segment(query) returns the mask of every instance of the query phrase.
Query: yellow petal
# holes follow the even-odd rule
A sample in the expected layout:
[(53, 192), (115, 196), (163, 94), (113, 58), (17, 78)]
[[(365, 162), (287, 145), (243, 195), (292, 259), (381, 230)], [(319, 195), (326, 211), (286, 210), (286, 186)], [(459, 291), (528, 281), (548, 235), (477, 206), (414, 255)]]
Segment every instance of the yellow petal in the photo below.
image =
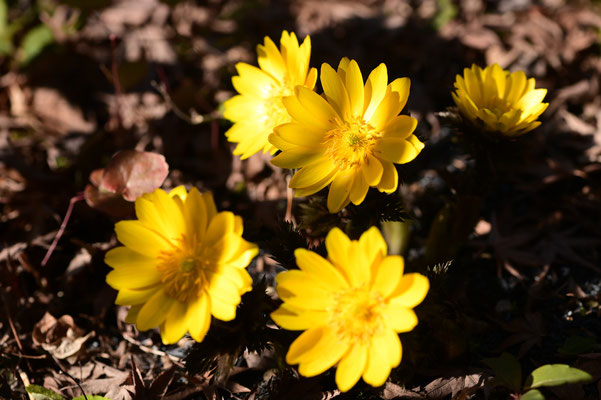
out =
[(233, 213), (228, 211), (224, 211), (218, 213), (209, 223), (205, 238), (205, 242), (207, 246), (213, 245), (220, 241), (225, 235), (233, 232), (235, 225), (235, 217)]
[(386, 381), (390, 373), (391, 367), (389, 358), (396, 355), (389, 355), (387, 352), (391, 350), (387, 341), (384, 335), (379, 335), (372, 338), (369, 349), (367, 363), (363, 375), (363, 380), (372, 386), (377, 387), (382, 386)]
[(142, 222), (137, 220), (119, 221), (115, 226), (115, 231), (117, 235), (117, 239), (124, 245), (134, 251), (152, 258), (156, 258), (163, 251), (172, 249), (172, 245), (166, 238), (150, 228)]
[(381, 162), (375, 157), (369, 154), (368, 155), (366, 161), (362, 167), (363, 175), (368, 185), (375, 186), (379, 184), (382, 178), (383, 172), (383, 167)]
[(355, 173), (352, 183), (351, 190), (349, 196), (350, 201), (357, 205), (363, 202), (369, 189), (369, 185), (364, 177), (362, 170), (358, 169)]
[(235, 68), (242, 79), (253, 84), (256, 89), (255, 93), (261, 98), (268, 97), (273, 87), (278, 85), (278, 82), (271, 75), (260, 69), (254, 66), (242, 62), (236, 64)]
[(512, 73), (508, 78), (504, 97), (506, 101), (512, 104), (516, 103), (517, 101), (522, 95), (526, 86), (527, 78), (524, 72), (520, 70)]
[(195, 241), (199, 242), (203, 240), (207, 227), (207, 209), (205, 201), (197, 188), (192, 188), (187, 197), (185, 203), (185, 213), (184, 213), (187, 225), (187, 231), (188, 233), (187, 238), (190, 242), (188, 243), (192, 246)]
[(391, 303), (401, 305), (405, 307), (412, 308), (421, 303), (425, 297), (429, 289), (429, 282), (427, 277), (417, 273), (411, 273), (403, 276), (398, 286), (392, 295)]
[(303, 188), (296, 188), (294, 195), (295, 197), (308, 196), (318, 192), (325, 187), (331, 183), (337, 173), (337, 169), (332, 169), (329, 173), (325, 175), (318, 181), (314, 184)]
[(125, 247), (119, 247), (107, 252), (105, 258), (105, 262), (115, 269), (107, 275), (106, 280), (109, 285), (115, 289), (130, 288), (128, 289), (144, 288), (159, 283), (161, 278), (161, 274), (157, 268), (159, 261), (158, 259), (144, 256)]
[(347, 351), (349, 346), (347, 342), (338, 338), (334, 330), (326, 328), (324, 333), (320, 339), (309, 352), (305, 353), (300, 360), (300, 364), (298, 369), (300, 374), (307, 377), (315, 376), (324, 372), (335, 365)]
[(326, 330), (325, 326), (321, 325), (307, 330), (304, 332), (291, 344), (286, 356), (286, 362), (289, 364), (298, 364), (303, 359), (306, 354), (311, 352), (311, 351), (320, 340)]
[(179, 197), (182, 201), (185, 201), (187, 197), (188, 193), (185, 186), (181, 185), (174, 188), (168, 193), (170, 197), (174, 198), (175, 196)]
[(257, 245), (242, 239), (239, 243), (238, 252), (231, 258), (226, 263), (236, 268), (243, 269), (247, 267), (255, 256), (259, 253), (259, 249)]
[(346, 74), (350, 64), (350, 59), (346, 57), (343, 57), (340, 61), (338, 66), (337, 69), (337, 73), (340, 77), (343, 82), (346, 82)]
[(271, 163), (277, 167), (291, 169), (300, 168), (313, 163), (323, 156), (320, 152), (313, 152), (301, 148), (294, 150), (290, 150), (284, 151), (279, 154), (271, 159)]
[(119, 290), (117, 297), (114, 304), (121, 305), (136, 305), (141, 304), (147, 301), (153, 294), (159, 290), (159, 285), (154, 287), (145, 289), (123, 289)]
[(476, 73), (474, 71), (480, 68), (476, 66), (472, 66), (472, 69), (465, 68), (464, 71), (465, 84), (470, 98), (472, 98), (475, 103), (480, 104), (482, 103), (483, 96), (481, 84), (478, 78)]
[(364, 100), (365, 94), (362, 74), (356, 61), (354, 60), (349, 62), (345, 72), (345, 80), (346, 86), (349, 96), (351, 107), (351, 115), (354, 117), (362, 117), (364, 106)]
[[(156, 189), (154, 192), (136, 200), (136, 213), (141, 210), (143, 216), (137, 215), (141, 221), (145, 222), (148, 226), (160, 233), (168, 239), (173, 240), (179, 239), (185, 231), (186, 227), (185, 221), (181, 210), (174, 199), (174, 198), (161, 189)], [(148, 218), (146, 221), (142, 216)]]
[(349, 169), (343, 171), (339, 171), (335, 176), (330, 187), (327, 200), (327, 206), (330, 213), (336, 213), (349, 203), (349, 196), (354, 176), (354, 172)]
[[(235, 301), (240, 298), (239, 288), (233, 280), (223, 274), (217, 273), (212, 274), (207, 274), (207, 278), (209, 282), (209, 286), (208, 291), (212, 298), (217, 297), (224, 299), (231, 299)], [(236, 303), (240, 302), (238, 300)]]
[(312, 90), (314, 89), (317, 79), (318, 75), (317, 70), (316, 68), (310, 68), (310, 69), (307, 75), (304, 85), (308, 88)]
[(348, 284), (343, 275), (328, 261), (316, 253), (305, 249), (296, 249), (294, 253), (298, 267), (309, 277), (311, 278), (327, 289), (334, 291), (344, 290), (344, 289), (348, 288)]
[(496, 95), (500, 98), (504, 95), (506, 87), (506, 75), (504, 70), (497, 64), (495, 64), (490, 67), (491, 69), (491, 73), (494, 83), (496, 87)]
[(296, 270), (290, 270), (276, 275), (276, 289), (281, 299), (292, 306), (304, 309), (317, 310), (322, 310), (333, 304), (333, 292), (324, 285), (320, 285), (320, 281), (313, 280), (304, 272)]
[(402, 257), (398, 256), (387, 256), (380, 262), (375, 271), (372, 289), (379, 292), (384, 297), (388, 297), (395, 289), (398, 285), (403, 273), (404, 265), (404, 261)]
[(276, 45), (274, 43), (269, 37), (265, 37), (264, 41), (264, 45), (258, 45), (257, 48), (258, 62), (261, 69), (267, 72), (281, 82), (285, 79), (287, 70), (286, 65), (282, 56)]
[(414, 329), (418, 322), (417, 316), (413, 310), (396, 304), (390, 303), (383, 315), (388, 327), (396, 332), (408, 332)]
[(216, 318), (225, 321), (230, 321), (235, 319), (237, 305), (240, 301), (239, 297), (234, 300), (238, 300), (236, 304), (229, 302), (230, 299), (224, 299), (220, 297), (216, 297), (214, 293), (211, 296), (211, 314)]
[[(232, 122), (244, 121), (251, 118), (259, 121), (264, 124), (268, 116), (265, 111), (265, 103), (252, 96), (241, 95), (237, 95), (224, 102), (224, 117)], [(227, 136), (231, 137), (231, 133)]]
[(342, 272), (345, 270), (341, 267), (348, 264), (349, 250), (351, 243), (350, 239), (338, 228), (333, 228), (327, 235), (325, 241), (329, 261)]
[(187, 311), (187, 304), (177, 301), (173, 301), (173, 303), (167, 314), (161, 333), (161, 337), (163, 344), (175, 344), (184, 336), (187, 330), (187, 321), (186, 317)]
[(369, 121), (370, 124), (378, 131), (384, 130), (393, 120), (395, 116), (397, 116), (400, 111), (400, 103), (399, 94), (390, 90), (382, 100), (374, 112)]
[(348, 249), (348, 263), (342, 267), (345, 271), (350, 283), (350, 287), (359, 287), (370, 282), (371, 274), (369, 260), (366, 253), (365, 253), (360, 245), (358, 241), (352, 241)]
[(405, 77), (401, 78), (397, 78), (389, 85), (392, 91), (397, 92), (399, 96), (399, 113), (403, 109), (407, 102), (409, 94), (410, 88), (410, 79)]
[(377, 186), (378, 189), (386, 193), (390, 193), (394, 192), (397, 188), (398, 184), (398, 174), (396, 168), (392, 162), (381, 160), (381, 162), (383, 169), (382, 177), (379, 184)]
[(383, 159), (383, 160), (401, 164), (412, 161), (419, 153), (421, 149), (419, 150), (411, 143), (407, 140), (402, 139), (395, 137), (383, 137), (378, 140), (374, 146), (374, 150), (379, 158)]
[(131, 306), (128, 311), (128, 313), (124, 320), (127, 323), (131, 324), (135, 324), (137, 317), (137, 316), (139, 312), (142, 307), (142, 305), (137, 305), (135, 306)]
[(337, 169), (329, 158), (321, 158), (312, 164), (305, 166), (295, 173), (289, 183), (289, 188), (305, 188), (316, 184), (323, 180), (327, 176), (331, 175), (331, 173)]
[(516, 105), (516, 107), (523, 109), (527, 112), (531, 109), (540, 104), (544, 98), (547, 92), (547, 89), (537, 89), (531, 91), (527, 93), (520, 99)]
[(351, 389), (356, 384), (363, 373), (366, 366), (367, 361), (368, 347), (361, 342), (354, 343), (343, 357), (337, 367), (336, 375), (335, 379), (338, 387), (341, 392), (345, 392)]
[(136, 322), (137, 328), (142, 331), (158, 327), (164, 322), (172, 305), (175, 300), (166, 294), (164, 290), (160, 289), (144, 304), (139, 313)]
[(350, 107), (349, 96), (343, 82), (334, 69), (329, 64), (323, 63), (321, 69), (321, 81), (325, 96), (327, 100), (334, 108), (341, 119), (345, 120), (350, 114)]
[(271, 313), (271, 317), (276, 324), (285, 329), (290, 330), (306, 330), (316, 326), (324, 324), (328, 322), (329, 314), (323, 310), (308, 310), (292, 306), (286, 303), (284, 303), (275, 311)]
[(317, 129), (328, 130), (332, 127), (336, 118), (337, 114), (330, 104), (321, 96), (309, 89), (298, 85), (295, 89), (295, 96), (288, 96), (283, 99), (283, 103), (293, 119), (301, 123), (312, 126)]
[(395, 137), (403, 139), (408, 138), (412, 134), (418, 124), (416, 119), (406, 115), (399, 115), (394, 118), (390, 123), (382, 132), (382, 137)]
[(369, 121), (385, 95), (387, 90), (387, 82), (388, 78), (386, 65), (382, 63), (370, 73), (365, 85), (364, 107), (365, 109), (364, 116), (364, 120)]
[(203, 291), (195, 301), (191, 302), (188, 306), (186, 315), (187, 329), (193, 339), (198, 342), (201, 342), (204, 338), (209, 329), (211, 320), (211, 309), (209, 296)]
[(311, 127), (297, 123), (287, 123), (278, 126), (275, 130), (276, 134), (281, 137), (281, 139), (291, 144), (298, 146), (313, 148), (321, 146), (322, 142), (324, 141), (325, 131), (318, 129), (311, 129)]

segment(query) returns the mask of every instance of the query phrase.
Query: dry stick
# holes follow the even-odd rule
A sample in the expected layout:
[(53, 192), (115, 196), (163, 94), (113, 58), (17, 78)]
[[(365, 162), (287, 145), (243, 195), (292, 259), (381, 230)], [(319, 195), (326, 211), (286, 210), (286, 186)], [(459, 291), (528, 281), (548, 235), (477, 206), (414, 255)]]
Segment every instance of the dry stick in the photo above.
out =
[(155, 81), (151, 81), (151, 86), (156, 89), (163, 98), (173, 112), (180, 118), (192, 125), (197, 125), (204, 122), (212, 120), (211, 116), (205, 116), (197, 113), (195, 110), (191, 109), (189, 115), (182, 111), (173, 101), (171, 97), (168, 92), (167, 87), (165, 82), (159, 83)]
[(62, 367), (59, 362), (55, 357), (51, 355), (52, 358), (55, 363), (63, 374), (64, 374), (74, 382), (78, 387), (82, 393), (82, 396), (83, 394), (85, 400), (88, 400), (87, 396), (84, 390), (78, 381), (64, 369)]
[(81, 192), (75, 196), (70, 199), (69, 206), (64, 217), (60, 227), (55, 237), (44, 258), (41, 263), (42, 268), (43, 266), (44, 268), (57, 245), (58, 242), (62, 236), (65, 230), (67, 224), (69, 220), (75, 203), (84, 199), (84, 194)]
[(285, 222), (291, 222), (294, 226), (296, 229), (296, 224), (292, 216), (292, 210), (294, 193), (294, 189), (293, 189), (289, 187), (290, 177), (286, 178), (287, 184), (286, 198), (287, 200), (286, 211), (284, 219)]

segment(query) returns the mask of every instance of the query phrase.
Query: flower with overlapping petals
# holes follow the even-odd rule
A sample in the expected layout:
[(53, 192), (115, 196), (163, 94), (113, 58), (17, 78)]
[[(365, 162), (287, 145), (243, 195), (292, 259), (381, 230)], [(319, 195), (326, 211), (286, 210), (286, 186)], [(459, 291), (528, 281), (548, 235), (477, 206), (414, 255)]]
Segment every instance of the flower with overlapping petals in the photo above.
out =
[(535, 89), (535, 78), (528, 79), (523, 71), (510, 72), (502, 69), (497, 63), (482, 69), (474, 64), (471, 68), (465, 68), (463, 76), (457, 75), (455, 85), (456, 92), (452, 93), (452, 97), (464, 118), (477, 128), (493, 133), (499, 133), (505, 136), (519, 136), (532, 130), (542, 124), (537, 119), (549, 105), (542, 102), (547, 92), (547, 89)]
[(377, 386), (384, 384), (392, 369), (401, 362), (402, 348), (397, 333), (410, 331), (419, 323), (413, 309), (424, 299), (429, 288), (429, 280), (418, 273), (403, 274), (404, 263), (401, 256), (387, 256), (387, 246), (378, 229), (374, 227), (364, 233), (358, 241), (351, 241), (338, 227), (331, 230), (326, 238), (327, 260), (309, 250), (297, 249), (295, 253), (297, 264), (300, 269), (283, 272), (276, 276), (277, 292), (284, 303), (270, 315), (274, 321), (284, 329), (305, 331), (292, 343), (286, 356), (288, 364), (299, 364), (299, 373), (308, 377), (317, 375), (337, 365), (335, 378), (340, 391), (346, 391), (353, 387), (361, 377), (368, 385)]
[(336, 72), (329, 64), (322, 64), (320, 77), (324, 92), (323, 97), (304, 87), (296, 87), (294, 96), (286, 97), (283, 102), (294, 121), (277, 127), (268, 140), (282, 152), (272, 159), (273, 164), (282, 168), (301, 169), (290, 179), (289, 187), (296, 189), (295, 196), (308, 196), (331, 184), (326, 205), (331, 213), (337, 212), (350, 203), (359, 204), (363, 201), (370, 187), (377, 187), (381, 192), (392, 193), (397, 189), (398, 176), (394, 163), (406, 163), (414, 159), (424, 146), (413, 133), (418, 121), (408, 115), (399, 115), (408, 100), (410, 82), (409, 78), (399, 78), (388, 84), (387, 68), (383, 63), (372, 71), (365, 84), (359, 67), (355, 61), (343, 57)]
[(105, 262), (114, 269), (106, 277), (107, 283), (118, 291), (116, 304), (132, 306), (125, 322), (135, 323), (140, 331), (159, 327), (163, 343), (174, 344), (188, 332), (195, 341), (202, 341), (210, 326), (211, 316), (226, 321), (233, 320), (242, 294), (252, 289), (252, 280), (245, 268), (258, 253), (257, 246), (242, 239), (243, 223), (241, 217), (226, 211), (217, 213), (211, 193), (200, 194), (195, 187), (188, 192), (182, 185), (168, 193), (158, 189), (137, 199), (135, 205), (137, 219), (118, 222), (115, 227), (117, 238), (124, 245), (111, 250), (106, 254)]
[(232, 78), (233, 85), (239, 94), (224, 103), (224, 117), (235, 123), (225, 134), (229, 141), (238, 144), (234, 151), (234, 155), (240, 155), (242, 159), (247, 158), (261, 150), (272, 154), (276, 153), (276, 148), (268, 142), (268, 137), (276, 126), (290, 121), (290, 117), (282, 102), (282, 98), (292, 94), (295, 86), (300, 85), (305, 87), (309, 90), (313, 90), (317, 77), (317, 72), (315, 68), (309, 68), (311, 49), (310, 37), (308, 35), (300, 46), (295, 34), (284, 31), (281, 36), (280, 45), (280, 51), (269, 37), (265, 37), (264, 44), (257, 46), (259, 68), (245, 63), (237, 63), (236, 68), (239, 75)]

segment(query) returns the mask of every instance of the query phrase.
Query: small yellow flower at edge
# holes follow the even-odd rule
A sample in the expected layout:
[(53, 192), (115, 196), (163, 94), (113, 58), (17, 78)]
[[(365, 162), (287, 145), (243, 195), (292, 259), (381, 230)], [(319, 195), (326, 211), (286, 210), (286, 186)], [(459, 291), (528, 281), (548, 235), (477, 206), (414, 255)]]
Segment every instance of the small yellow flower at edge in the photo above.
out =
[(535, 89), (535, 78), (528, 79), (523, 71), (510, 72), (502, 69), (497, 63), (482, 69), (474, 64), (471, 68), (465, 68), (463, 77), (457, 74), (455, 85), (456, 92), (452, 93), (453, 99), (463, 116), (475, 127), (490, 132), (495, 132), (507, 136), (517, 136), (528, 132), (542, 124), (537, 119), (544, 111), (548, 107), (548, 103), (541, 103), (548, 91), (544, 89)]
[(276, 126), (290, 121), (290, 117), (282, 102), (282, 97), (292, 95), (295, 86), (300, 85), (305, 87), (309, 90), (313, 90), (317, 77), (317, 72), (315, 68), (309, 68), (311, 49), (310, 37), (308, 35), (300, 46), (295, 34), (284, 31), (281, 36), (280, 45), (280, 51), (269, 37), (265, 37), (264, 45), (257, 46), (259, 68), (240, 62), (236, 66), (239, 76), (232, 77), (232, 83), (239, 94), (224, 103), (224, 117), (235, 123), (225, 134), (230, 142), (238, 143), (234, 151), (234, 155), (240, 155), (242, 159), (247, 158), (261, 150), (272, 154), (276, 153), (276, 148), (268, 142), (268, 136)]
[(326, 238), (327, 260), (312, 251), (301, 249), (295, 251), (296, 260), (300, 269), (283, 272), (276, 276), (277, 292), (284, 303), (270, 317), (285, 330), (305, 330), (290, 346), (285, 360), (290, 364), (299, 364), (299, 374), (309, 377), (317, 375), (337, 365), (335, 380), (340, 390), (347, 391), (362, 377), (365, 382), (373, 386), (383, 385), (390, 374), (391, 369), (399, 365), (402, 355), (402, 347), (397, 333), (410, 331), (419, 323), (412, 309), (424, 300), (429, 288), (429, 282), (427, 278), (417, 273), (403, 275), (404, 263), (401, 256), (387, 256), (387, 246), (378, 229), (374, 227), (364, 233), (358, 241), (351, 241), (338, 227), (331, 230)]
[(114, 269), (106, 277), (107, 283), (119, 292), (115, 304), (132, 306), (125, 322), (136, 323), (138, 329), (145, 330), (159, 327), (163, 344), (174, 344), (188, 332), (195, 341), (202, 341), (210, 326), (211, 316), (226, 321), (233, 320), (242, 294), (252, 289), (252, 280), (245, 268), (258, 253), (257, 246), (244, 240), (241, 236), (243, 231), (242, 219), (230, 212), (217, 212), (211, 193), (200, 194), (195, 187), (188, 193), (183, 186), (174, 189), (168, 194), (160, 188), (139, 198), (135, 202), (136, 215), (138, 219), (118, 222), (115, 227), (117, 238), (124, 245), (111, 250), (106, 254), (105, 262)]
[(386, 66), (382, 64), (372, 71), (365, 84), (358, 63), (343, 57), (336, 72), (329, 64), (322, 64), (320, 79), (325, 93), (323, 97), (304, 87), (296, 87), (294, 96), (284, 98), (284, 104), (294, 121), (276, 127), (275, 132), (269, 138), (270, 142), (282, 152), (272, 159), (272, 164), (284, 168), (300, 168), (288, 185), (296, 190), (295, 196), (305, 196), (313, 194), (331, 184), (327, 201), (328, 210), (332, 213), (337, 212), (350, 203), (359, 204), (363, 201), (370, 187), (377, 187), (381, 192), (392, 193), (398, 188), (398, 176), (394, 164), (406, 163), (414, 159), (424, 146), (413, 133), (417, 125), (416, 119), (406, 115), (399, 115), (408, 100), (410, 82), (409, 78), (399, 78), (389, 84)]

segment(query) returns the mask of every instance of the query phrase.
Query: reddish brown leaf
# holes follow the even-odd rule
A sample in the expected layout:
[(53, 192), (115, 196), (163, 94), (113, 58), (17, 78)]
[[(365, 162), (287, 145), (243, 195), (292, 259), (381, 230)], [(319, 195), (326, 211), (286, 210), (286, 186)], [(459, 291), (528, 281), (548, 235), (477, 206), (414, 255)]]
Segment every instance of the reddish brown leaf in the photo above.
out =
[[(102, 181), (99, 187), (100, 191), (106, 191), (114, 193), (120, 193), (126, 201), (134, 201), (143, 194), (151, 192), (161, 186), (168, 173), (168, 166), (163, 155), (149, 152), (141, 152), (129, 150), (125, 150), (116, 154), (104, 170), (102, 177)], [(93, 178), (97, 179), (97, 175)]]

